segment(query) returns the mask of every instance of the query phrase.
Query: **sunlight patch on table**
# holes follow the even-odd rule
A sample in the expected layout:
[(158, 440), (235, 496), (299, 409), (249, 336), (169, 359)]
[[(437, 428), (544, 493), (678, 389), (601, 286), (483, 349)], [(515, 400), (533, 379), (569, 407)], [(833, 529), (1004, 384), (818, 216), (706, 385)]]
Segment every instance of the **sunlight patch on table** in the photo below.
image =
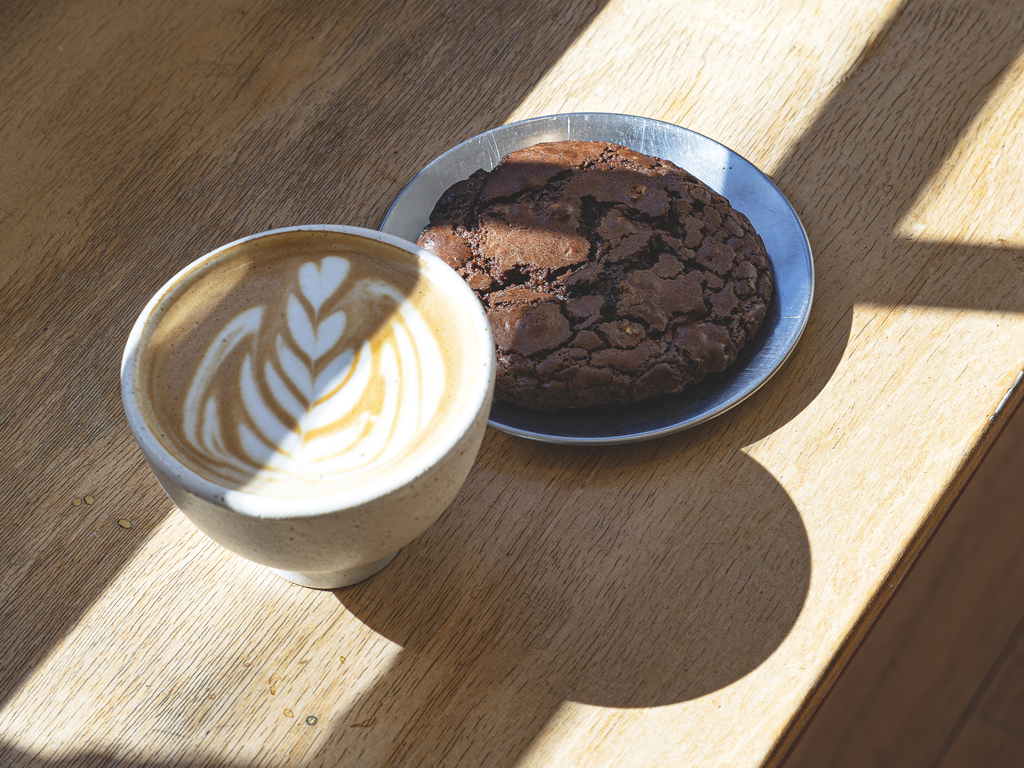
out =
[[(1024, 55), (1020, 55), (1000, 74), (985, 102), (936, 172), (916, 192), (912, 205), (898, 223), (895, 234), (905, 237), (1003, 249), (1024, 247), (1024, 223), (1018, 215), (1024, 195), (1024, 104), (1015, 96), (1024, 86)], [(966, 225), (961, 213), (965, 208), (976, 212)]]
[[(666, 755), (715, 755), (715, 765), (758, 765), (763, 763), (787, 723), (784, 713), (798, 706), (803, 691), (813, 682), (804, 668), (792, 663), (794, 653), (806, 653), (804, 638), (792, 636), (795, 646), (789, 640), (757, 669), (740, 680), (702, 697), (668, 705), (623, 710), (564, 701), (560, 704), (514, 764), (519, 768), (535, 767), (554, 768), (605, 763), (611, 764), (662, 765)], [(736, 739), (735, 734), (747, 732), (751, 721), (763, 725), (756, 739)], [(780, 678), (788, 681), (788, 694), (766, 696), (765, 691), (778, 691)]]
[[(89, 755), (107, 760), (159, 760), (162, 751), (181, 759), (182, 741), (189, 743), (185, 761), (251, 765), (268, 741), (304, 743), (318, 726), (317, 738), (330, 736), (331, 715), (372, 689), (403, 649), (352, 618), (333, 593), (296, 586), (214, 544), (175, 510), (156, 527), (91, 605), (0, 708), (0, 729), (4, 746), (47, 760)], [(122, 529), (112, 520), (113, 535), (134, 535), (140, 528)], [(151, 616), (178, 617), (177, 622), (151, 621)], [(63, 691), (63, 701), (52, 701), (53, 690)]]
[[(890, 519), (906, 519), (906, 535), (912, 535), (921, 509), (935, 502), (935, 494), (942, 491), (929, 478), (953, 477), (1011, 387), (1024, 362), (1017, 342), (1024, 334), (1024, 313), (912, 304), (899, 306), (859, 303), (854, 306), (849, 338), (841, 360), (825, 386), (798, 414), (775, 431), (743, 449), (769, 470), (793, 499), (805, 520), (814, 552), (816, 532), (834, 535), (838, 509), (873, 508)], [(869, 519), (853, 519), (844, 522), (871, 535)], [(786, 368), (779, 375), (778, 397), (784, 400)], [(875, 456), (872, 462), (855, 461), (855, 456)], [(937, 371), (956, 370), (954, 376), (938, 375)], [(977, 414), (969, 424), (963, 414)], [(891, 532), (891, 527), (879, 525), (877, 530)], [(973, 354), (964, 355), (965, 342)], [(887, 372), (880, 380), (878, 370)]]
[[(507, 122), (560, 112), (611, 112), (640, 115), (682, 125), (725, 144), (767, 170), (782, 161), (860, 55), (873, 36), (884, 29), (895, 4), (887, 0), (854, 4), (784, 8), (751, 4), (743, 0), (701, 0), (688, 14), (680, 14), (674, 1), (612, 0), (513, 112)], [(785, 69), (762, 66), (763, 61), (787, 60)], [(835, 29), (849, 30), (836, 46)], [(657, 40), (660, 52), (650, 52), (650, 40)], [(747, 84), (739, 91), (734, 86), (738, 81)], [(596, 49), (607, 53), (595, 58)]]
[[(866, 610), (898, 562), (918, 535), (922, 522), (940, 513), (949, 493), (948, 478), (966, 477), (976, 449), (990, 425), (989, 421), (1012, 388), (1019, 386), (1018, 373), (1024, 363), (1018, 344), (1024, 333), (1024, 314), (910, 304), (899, 306), (861, 303), (854, 306), (849, 338), (842, 359), (818, 395), (782, 427), (743, 449), (770, 472), (790, 496), (806, 528), (812, 557), (811, 586), (802, 616), (827, 617), (829, 622), (842, 627)], [(827, 627), (818, 627), (815, 632), (827, 639)], [(779, 389), (780, 408), (787, 392)], [(802, 619), (793, 631), (803, 631)]]

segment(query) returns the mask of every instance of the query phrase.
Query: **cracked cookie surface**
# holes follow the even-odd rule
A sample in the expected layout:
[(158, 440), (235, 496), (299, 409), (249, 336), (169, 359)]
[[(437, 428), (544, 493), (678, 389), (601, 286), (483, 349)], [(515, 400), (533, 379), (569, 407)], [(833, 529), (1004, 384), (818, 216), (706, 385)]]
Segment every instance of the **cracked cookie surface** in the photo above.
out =
[(449, 188), (438, 201), (418, 242), (458, 271), (485, 305), (497, 345), (498, 368), (495, 399), (542, 411), (630, 402), (681, 391), (731, 364), (763, 323), (772, 294), (772, 278), (764, 244), (747, 219), (724, 198), (675, 164), (610, 143), (565, 141), (531, 146), (508, 155), (490, 172), (480, 170)]

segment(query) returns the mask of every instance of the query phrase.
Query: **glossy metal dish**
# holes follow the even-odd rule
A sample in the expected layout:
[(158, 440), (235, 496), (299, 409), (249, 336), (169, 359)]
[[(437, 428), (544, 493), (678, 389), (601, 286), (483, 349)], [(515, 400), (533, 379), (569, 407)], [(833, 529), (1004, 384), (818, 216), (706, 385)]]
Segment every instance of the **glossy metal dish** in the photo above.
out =
[(405, 187), (388, 211), (380, 230), (416, 242), (438, 197), (451, 185), (481, 168), (490, 170), (508, 153), (536, 143), (571, 139), (613, 142), (670, 161), (692, 173), (729, 200), (733, 207), (746, 215), (764, 240), (773, 271), (775, 291), (766, 321), (755, 338), (742, 351), (739, 360), (724, 373), (708, 377), (700, 385), (683, 393), (638, 403), (542, 413), (495, 401), (488, 426), (514, 435), (548, 442), (572, 444), (604, 444), (637, 441), (658, 437), (700, 424), (735, 406), (763, 385), (783, 365), (803, 332), (811, 310), (814, 280), (813, 258), (806, 233), (794, 209), (770, 179), (741, 156), (713, 140), (678, 126), (636, 116), (595, 113), (577, 113), (540, 117), (495, 128), (457, 145), (430, 163)]

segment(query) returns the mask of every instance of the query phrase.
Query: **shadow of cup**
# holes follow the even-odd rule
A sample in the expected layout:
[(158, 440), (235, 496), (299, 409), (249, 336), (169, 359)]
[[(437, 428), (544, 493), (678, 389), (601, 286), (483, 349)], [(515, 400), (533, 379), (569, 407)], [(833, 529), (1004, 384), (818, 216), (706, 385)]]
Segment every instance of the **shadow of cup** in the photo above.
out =
[[(779, 647), (795, 623), (810, 587), (811, 559), (808, 537), (799, 514), (783, 488), (759, 464), (736, 450), (724, 464), (701, 465), (700, 442), (691, 435), (622, 449), (566, 449), (492, 435), (465, 489), (435, 528), (405, 550), (395, 566), (364, 585), (336, 592), (340, 602), (366, 625), (404, 647), (393, 667), (344, 716), (352, 721), (374, 712), (415, 725), (426, 740), (416, 750), (461, 744), (472, 753), (474, 731), (501, 731), (512, 755), (520, 753), (564, 700), (607, 707), (656, 707), (693, 699), (723, 688), (753, 671)], [(512, 478), (529, 478), (523, 497), (511, 504), (507, 494), (519, 492)], [(408, 696), (399, 701), (388, 698), (399, 678)], [(642, 478), (622, 488), (622, 477)]]

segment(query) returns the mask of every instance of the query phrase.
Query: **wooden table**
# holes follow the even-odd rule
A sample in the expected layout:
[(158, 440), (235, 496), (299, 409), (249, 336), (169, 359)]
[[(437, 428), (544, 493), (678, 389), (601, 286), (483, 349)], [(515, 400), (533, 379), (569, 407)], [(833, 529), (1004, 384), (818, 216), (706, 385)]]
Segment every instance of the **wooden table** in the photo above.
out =
[[(167, 4), (14, 0), (0, 6), (0, 445), (0, 763), (7, 765), (186, 765), (778, 766), (1024, 394), (1021, 378), (1024, 317), (1024, 18), (1013, 3), (873, 0), (849, 5), (795, 0), (392, 1), (183, 0)], [(794, 356), (767, 386), (730, 413), (691, 431), (641, 444), (587, 449), (537, 444), (490, 431), (470, 480), (444, 517), (379, 575), (358, 586), (325, 593), (296, 587), (210, 543), (163, 496), (126, 427), (118, 392), (119, 359), (129, 327), (150, 294), (182, 265), (221, 243), (274, 226), (315, 222), (378, 226), (389, 204), (420, 167), (457, 142), (511, 120), (571, 110), (633, 113), (683, 125), (727, 144), (770, 175), (801, 215), (814, 250), (818, 277), (814, 312)]]

